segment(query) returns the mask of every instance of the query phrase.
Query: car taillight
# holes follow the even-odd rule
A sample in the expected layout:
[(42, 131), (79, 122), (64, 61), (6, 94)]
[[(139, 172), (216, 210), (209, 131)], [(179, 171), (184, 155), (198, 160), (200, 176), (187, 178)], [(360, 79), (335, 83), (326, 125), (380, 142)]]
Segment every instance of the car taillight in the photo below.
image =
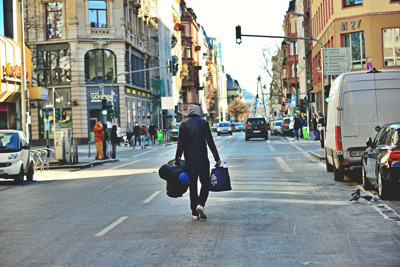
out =
[(248, 125), (246, 123), (245, 128), (246, 133), (248, 130)]
[(268, 131), (267, 124), (265, 124), (265, 131)]
[(392, 149), (388, 149), (388, 160), (389, 162), (400, 161), (400, 148), (390, 148)]
[(338, 151), (342, 151), (342, 145), (341, 134), (341, 130), (340, 126), (335, 126), (335, 134), (336, 150)]

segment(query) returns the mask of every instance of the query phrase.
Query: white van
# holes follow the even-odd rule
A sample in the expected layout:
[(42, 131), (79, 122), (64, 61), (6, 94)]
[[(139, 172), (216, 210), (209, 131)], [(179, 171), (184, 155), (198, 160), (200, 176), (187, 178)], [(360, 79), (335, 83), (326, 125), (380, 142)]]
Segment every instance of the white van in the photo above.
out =
[(334, 81), (330, 90), (327, 115), (325, 146), (326, 164), (326, 168), (328, 172), (334, 172), (334, 181), (343, 181), (344, 177), (344, 170), (356, 167), (361, 167), (361, 157), (363, 152), (366, 148), (366, 142), (368, 137), (375, 136), (375, 127), (391, 122), (399, 121), (400, 117), (400, 70), (380, 71), (374, 70), (370, 72), (355, 72), (342, 74)]

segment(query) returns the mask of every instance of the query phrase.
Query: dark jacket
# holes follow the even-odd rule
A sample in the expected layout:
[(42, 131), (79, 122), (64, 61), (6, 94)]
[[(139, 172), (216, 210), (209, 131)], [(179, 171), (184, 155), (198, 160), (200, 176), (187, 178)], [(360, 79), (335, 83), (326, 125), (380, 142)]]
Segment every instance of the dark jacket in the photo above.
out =
[(151, 124), (149, 127), (149, 134), (151, 135), (155, 135), (156, 133), (156, 128), (154, 124)]
[(179, 164), (179, 160), (184, 152), (185, 159), (193, 157), (202, 157), (207, 158), (207, 143), (214, 157), (215, 161), (220, 161), (219, 155), (212, 136), (208, 122), (199, 116), (191, 114), (180, 124), (178, 137), (176, 154), (175, 158), (176, 164)]
[(295, 117), (294, 120), (294, 130), (299, 130), (301, 128), (301, 124), (299, 118)]
[(135, 136), (139, 136), (140, 134), (141, 127), (139, 125), (135, 125), (133, 128), (133, 132)]
[(118, 143), (117, 130), (117, 128), (114, 124), (113, 127), (112, 127), (110, 135), (111, 135), (111, 143)]
[(317, 124), (318, 119), (316, 115), (314, 115), (312, 121), (313, 129), (316, 130), (317, 128), (317, 126), (318, 122)]
[(107, 127), (106, 123), (103, 127), (104, 134), (104, 138), (103, 141), (108, 141), (109, 139), (109, 137), (107, 129)]

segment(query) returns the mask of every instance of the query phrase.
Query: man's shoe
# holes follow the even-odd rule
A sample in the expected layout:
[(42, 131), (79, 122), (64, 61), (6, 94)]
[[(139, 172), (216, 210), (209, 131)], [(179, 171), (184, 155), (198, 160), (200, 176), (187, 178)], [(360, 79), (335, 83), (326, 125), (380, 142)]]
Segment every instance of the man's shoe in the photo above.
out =
[(203, 206), (199, 205), (198, 205), (196, 209), (196, 210), (199, 214), (201, 219), (205, 220), (206, 218), (207, 220), (207, 215), (205, 214), (205, 210)]
[(199, 216), (192, 215), (192, 221), (198, 221), (199, 220)]

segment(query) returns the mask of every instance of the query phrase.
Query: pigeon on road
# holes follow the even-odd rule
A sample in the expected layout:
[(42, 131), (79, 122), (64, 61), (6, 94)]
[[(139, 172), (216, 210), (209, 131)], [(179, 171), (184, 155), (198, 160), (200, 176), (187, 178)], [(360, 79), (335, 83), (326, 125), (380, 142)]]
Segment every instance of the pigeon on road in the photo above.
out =
[(349, 200), (352, 201), (354, 200), (355, 202), (359, 202), (358, 201), (360, 197), (360, 189), (357, 189), (356, 192), (352, 193), (352, 195), (353, 197)]
[(378, 202), (382, 200), (380, 198), (374, 191), (372, 199), (374, 202)]

